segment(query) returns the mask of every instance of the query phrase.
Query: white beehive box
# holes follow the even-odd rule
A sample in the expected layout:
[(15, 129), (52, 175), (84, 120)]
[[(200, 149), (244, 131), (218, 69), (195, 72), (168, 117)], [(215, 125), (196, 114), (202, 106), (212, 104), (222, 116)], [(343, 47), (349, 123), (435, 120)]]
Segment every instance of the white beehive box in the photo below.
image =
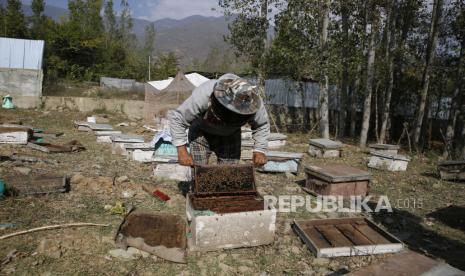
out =
[(154, 168), (154, 175), (155, 177), (167, 179), (179, 181), (189, 181), (192, 179), (191, 172), (191, 167), (179, 165), (178, 163), (163, 163), (161, 164), (156, 164)]
[(22, 127), (6, 127), (0, 126), (0, 144), (22, 144), (24, 145), (28, 143), (28, 140), (32, 131), (31, 129)]
[(342, 143), (328, 139), (311, 139), (309, 142), (309, 148), (308, 152), (310, 156), (314, 157), (323, 158), (337, 158), (341, 157), (342, 147)]
[(188, 238), (189, 249), (193, 251), (211, 251), (234, 248), (259, 246), (273, 243), (275, 235), (276, 225), (276, 210), (272, 209), (257, 211), (243, 212), (220, 214), (206, 214), (203, 212), (198, 212), (193, 209), (189, 195), (188, 194), (186, 202), (186, 210), (191, 232)]
[(388, 154), (381, 152), (371, 152), (372, 156), (370, 158), (368, 163), (368, 167), (381, 170), (396, 171), (406, 171), (410, 160), (411, 159), (403, 155), (393, 154)]
[(270, 209), (256, 190), (253, 166), (249, 164), (236, 165), (202, 166), (195, 167), (195, 180), (192, 193), (187, 194), (186, 207), (186, 212), (189, 223), (188, 244), (191, 251), (211, 251), (225, 249), (256, 246), (269, 244), (274, 241), (276, 226), (276, 210)]
[(381, 152), (383, 153), (397, 155), (400, 148), (401, 147), (397, 145), (385, 144), (372, 144), (368, 146), (372, 151)]

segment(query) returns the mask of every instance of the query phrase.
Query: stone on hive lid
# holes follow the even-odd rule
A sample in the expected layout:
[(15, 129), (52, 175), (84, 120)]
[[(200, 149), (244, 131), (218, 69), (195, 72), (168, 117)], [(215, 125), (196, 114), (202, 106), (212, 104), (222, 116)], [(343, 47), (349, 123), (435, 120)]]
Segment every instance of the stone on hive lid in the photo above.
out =
[(338, 149), (342, 147), (342, 143), (328, 139), (321, 138), (319, 139), (310, 139), (309, 144), (319, 148), (328, 149)]
[(305, 171), (307, 173), (322, 179), (328, 182), (334, 183), (337, 182), (341, 182), (362, 181), (371, 179), (371, 175), (369, 172), (356, 168), (343, 164), (329, 164), (325, 165), (314, 165), (306, 166)]

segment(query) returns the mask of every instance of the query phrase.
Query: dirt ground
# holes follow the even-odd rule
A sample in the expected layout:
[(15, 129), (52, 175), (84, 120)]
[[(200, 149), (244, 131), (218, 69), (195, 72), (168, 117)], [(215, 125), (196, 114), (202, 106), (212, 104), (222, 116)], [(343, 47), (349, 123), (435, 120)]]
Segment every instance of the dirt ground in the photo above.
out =
[[(352, 257), (342, 257), (330, 259), (315, 258), (292, 231), (290, 225), (293, 219), (304, 218), (332, 218), (350, 215), (339, 213), (311, 213), (302, 211), (294, 213), (278, 213), (275, 243), (265, 246), (203, 253), (189, 252), (187, 265), (174, 264), (155, 257), (141, 257), (134, 260), (125, 260), (109, 256), (109, 251), (116, 248), (113, 238), (123, 216), (106, 210), (119, 202), (152, 212), (170, 213), (185, 216), (185, 199), (180, 192), (176, 182), (158, 182), (152, 176), (152, 166), (127, 160), (124, 156), (112, 155), (108, 144), (97, 144), (95, 136), (90, 133), (77, 132), (73, 127), (73, 120), (82, 120), (88, 115), (71, 111), (44, 112), (39, 110), (1, 110), (0, 122), (19, 122), (46, 130), (64, 132), (64, 136), (46, 141), (61, 144), (77, 139), (88, 149), (84, 152), (61, 154), (46, 154), (21, 146), (0, 145), (0, 155), (23, 154), (46, 158), (50, 162), (28, 163), (0, 161), (0, 176), (8, 184), (9, 180), (43, 174), (67, 175), (71, 177), (71, 191), (67, 193), (33, 197), (10, 197), (0, 200), (0, 235), (41, 226), (74, 222), (110, 223), (110, 227), (90, 227), (59, 229), (28, 234), (0, 241), (0, 274), (38, 275), (213, 275), (221, 273), (228, 275), (315, 275), (342, 274), (379, 261), (387, 255)], [(433, 151), (423, 155), (415, 155), (407, 172), (394, 173), (371, 170), (373, 177), (369, 194), (376, 196), (387, 195), (394, 209), (394, 213), (358, 214), (370, 218), (399, 238), (410, 248), (434, 258), (440, 259), (465, 271), (465, 184), (440, 181), (435, 166), (439, 155)], [(256, 174), (258, 190), (263, 195), (306, 195), (299, 186), (306, 176), (301, 171), (297, 176), (281, 174)], [(343, 159), (326, 161), (305, 156), (302, 165), (332, 162), (344, 163), (367, 170), (366, 163), (367, 154), (347, 141)], [(124, 121), (131, 124), (127, 127), (115, 127), (126, 133), (139, 133), (149, 139), (153, 133), (143, 131), (142, 122), (134, 122), (115, 114), (109, 114), (110, 124), (115, 125)], [(142, 184), (155, 183), (164, 189), (172, 198), (168, 203), (162, 203), (142, 191)], [(282, 151), (306, 152), (309, 135), (289, 134), (288, 145)], [(15, 249), (14, 258), (6, 258)], [(134, 195), (128, 198), (123, 193)]]

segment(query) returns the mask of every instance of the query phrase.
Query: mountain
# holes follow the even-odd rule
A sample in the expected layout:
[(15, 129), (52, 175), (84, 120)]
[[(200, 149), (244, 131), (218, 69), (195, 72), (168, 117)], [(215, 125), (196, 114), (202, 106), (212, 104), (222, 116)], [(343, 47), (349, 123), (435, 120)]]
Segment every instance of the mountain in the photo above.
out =
[[(212, 47), (218, 48), (220, 55), (229, 50), (229, 45), (224, 41), (223, 36), (229, 33), (228, 28), (228, 23), (224, 17), (206, 17), (198, 15), (194, 15), (180, 20), (166, 18), (158, 20), (154, 22), (156, 31), (155, 46), (157, 52), (165, 53), (171, 51), (175, 52), (180, 57), (181, 65), (190, 65), (195, 58), (202, 61), (206, 58)], [(138, 39), (139, 43), (143, 43), (144, 39), (145, 29), (152, 22), (147, 20), (133, 18), (133, 31)], [(51, 5), (46, 5), (45, 14), (57, 21), (68, 14), (68, 10)], [(32, 11), (30, 5), (23, 5), (23, 11), (26, 16), (32, 16)], [(0, 4), (5, 6), (7, 0), (0, 0)]]
[[(229, 46), (224, 40), (224, 35), (228, 34), (228, 23), (224, 17), (206, 17), (198, 15), (194, 15), (180, 20), (168, 19), (162, 19), (154, 22), (156, 31), (155, 46), (157, 51), (166, 52), (172, 51), (181, 57), (182, 64), (189, 64), (195, 59), (203, 60), (208, 54), (212, 47), (218, 48), (221, 54), (228, 50)], [(145, 27), (152, 22), (144, 20), (134, 19), (134, 27), (133, 31), (141, 42), (144, 40)]]
[[(59, 21), (62, 16), (66, 16), (68, 13), (67, 9), (65, 9), (58, 7), (50, 5), (46, 5), (44, 13), (56, 21)], [(22, 9), (24, 13), (27, 17), (32, 15), (32, 11), (30, 5), (26, 5), (22, 4)], [(6, 4), (7, 0), (0, 0), (0, 5), (6, 8)]]

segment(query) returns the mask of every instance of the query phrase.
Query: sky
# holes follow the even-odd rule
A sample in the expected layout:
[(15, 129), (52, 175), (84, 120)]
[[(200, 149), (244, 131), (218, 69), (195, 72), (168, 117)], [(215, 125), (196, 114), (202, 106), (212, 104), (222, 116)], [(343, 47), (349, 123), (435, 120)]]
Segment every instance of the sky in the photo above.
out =
[[(221, 14), (218, 4), (218, 0), (128, 0), (129, 4), (133, 12), (133, 17), (153, 21), (165, 18), (180, 19), (193, 15), (214, 16), (220, 16)], [(67, 8), (67, 0), (45, 0), (46, 4), (63, 8)], [(114, 0), (115, 10), (118, 12), (120, 4), (120, 0)], [(32, 0), (21, 0), (25, 4), (30, 4)]]

